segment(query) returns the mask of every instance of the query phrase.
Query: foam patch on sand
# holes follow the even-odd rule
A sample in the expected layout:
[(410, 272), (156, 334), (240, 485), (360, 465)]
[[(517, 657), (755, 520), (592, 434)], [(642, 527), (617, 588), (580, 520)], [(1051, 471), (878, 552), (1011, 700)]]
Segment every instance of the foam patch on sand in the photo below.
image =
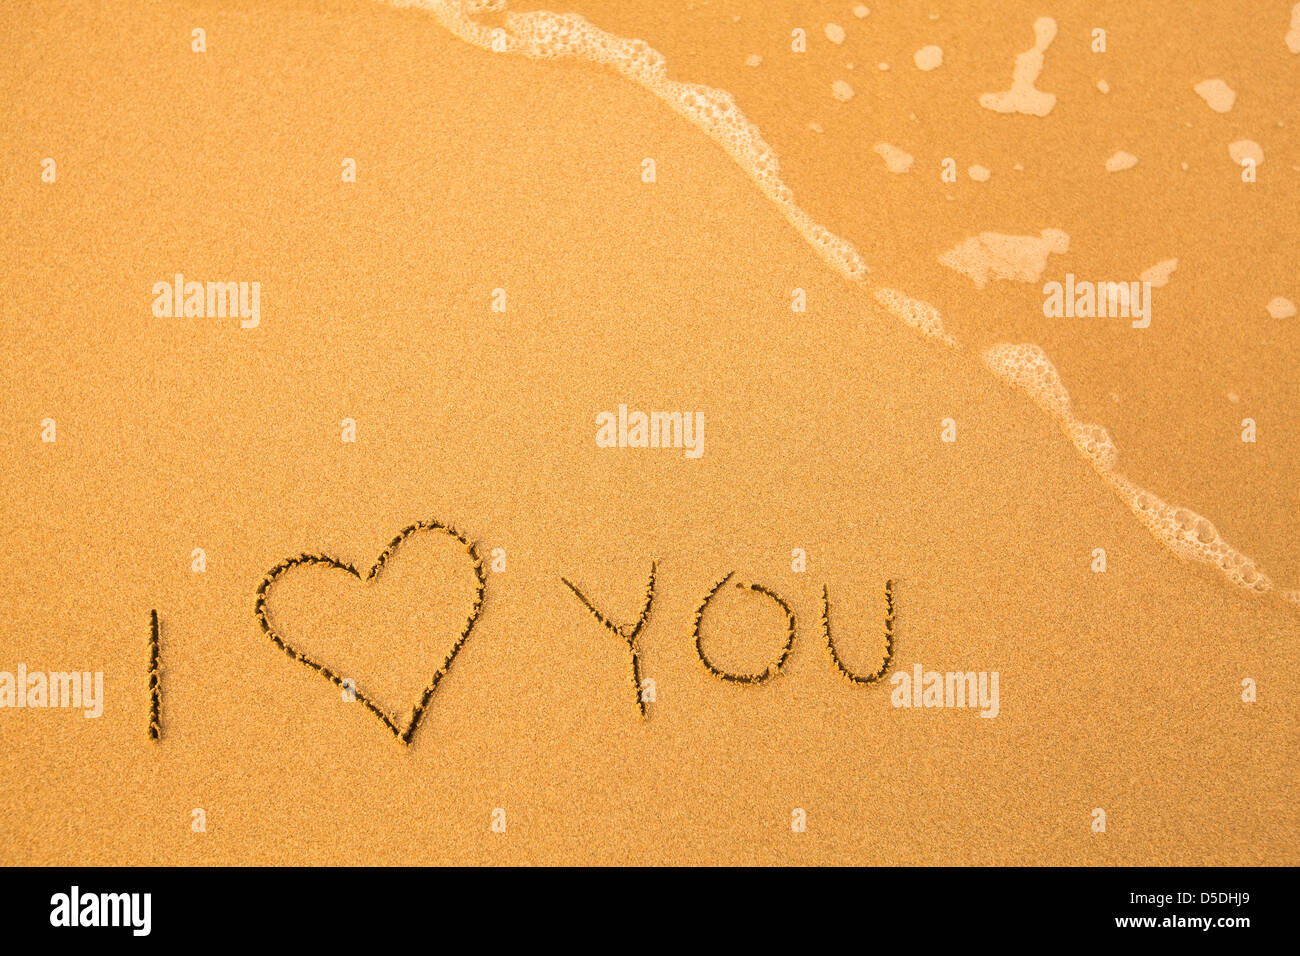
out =
[(1252, 560), (1226, 543), (1209, 520), (1189, 509), (1172, 505), (1135, 484), (1116, 470), (1118, 451), (1107, 430), (1102, 426), (1079, 421), (1073, 414), (1069, 395), (1055, 367), (1039, 346), (1000, 344), (985, 350), (983, 357), (988, 368), (1003, 381), (1025, 390), (1034, 401), (1058, 422), (1079, 451), (1155, 537), (1181, 558), (1214, 566), (1235, 585), (1259, 593), (1270, 591), (1274, 587), (1269, 578), (1260, 572)]
[(1297, 312), (1297, 307), (1292, 301), (1284, 297), (1279, 296), (1270, 300), (1266, 307), (1268, 314), (1273, 318), (1278, 319), (1289, 318), (1295, 316)]
[(914, 156), (899, 148), (887, 143), (877, 143), (872, 149), (881, 156), (890, 172), (897, 173), (906, 173), (913, 167)]
[(1251, 159), (1257, 167), (1264, 162), (1264, 153), (1262, 147), (1253, 140), (1246, 139), (1232, 142), (1228, 148), (1230, 156), (1234, 163), (1240, 166), (1247, 159)]
[(1209, 79), (1196, 84), (1193, 89), (1206, 103), (1213, 110), (1218, 113), (1226, 113), (1231, 110), (1235, 102), (1235, 92), (1222, 79)]
[(1172, 258), (1159, 262), (1141, 273), (1140, 278), (1141, 282), (1149, 282), (1154, 289), (1166, 286), (1170, 277), (1177, 267), (1178, 263), (1178, 258)]
[(928, 337), (942, 342), (954, 348), (958, 346), (956, 339), (944, 330), (941, 314), (938, 309), (929, 303), (912, 298), (897, 290), (880, 287), (874, 289), (875, 299), (894, 316)]
[(1292, 54), (1300, 54), (1300, 3), (1298, 3), (1292, 8), (1291, 15), (1290, 28), (1285, 37), (1285, 43)]
[(1112, 173), (1126, 170), (1134, 167), (1138, 161), (1137, 156), (1121, 150), (1114, 153), (1111, 157), (1106, 160), (1105, 165), (1106, 171)]
[(1000, 113), (1015, 113), (1042, 117), (1048, 115), (1054, 106), (1057, 98), (1054, 94), (1039, 91), (1035, 85), (1043, 69), (1045, 52), (1055, 38), (1057, 30), (1056, 21), (1049, 17), (1040, 17), (1034, 23), (1035, 44), (1031, 49), (1018, 55), (1015, 60), (1012, 85), (1009, 90), (998, 93), (988, 92), (980, 95), (979, 102), (982, 107)]
[(942, 65), (943, 59), (943, 52), (941, 48), (935, 45), (928, 45), (918, 50), (913, 56), (915, 66), (922, 71), (932, 71)]
[(943, 265), (971, 278), (977, 288), (983, 289), (991, 278), (1022, 282), (1038, 282), (1046, 268), (1048, 255), (1065, 253), (1069, 247), (1069, 236), (1062, 230), (1050, 228), (1042, 230), (1039, 236), (1006, 235), (993, 232), (983, 232), (967, 239), (942, 254), (938, 261)]
[[(776, 153), (737, 106), (730, 93), (707, 86), (676, 81), (668, 78), (666, 59), (644, 41), (619, 37), (595, 26), (579, 15), (540, 11), (517, 13), (508, 11), (505, 0), (385, 0), (395, 7), (416, 7), (429, 13), (458, 38), (486, 50), (541, 59), (572, 57), (606, 65), (650, 91), (720, 144), (828, 264), (846, 277), (861, 282), (869, 270), (854, 245), (820, 225), (795, 203), (792, 191), (782, 180)], [(487, 13), (504, 14), (502, 27), (477, 22), (475, 15)]]

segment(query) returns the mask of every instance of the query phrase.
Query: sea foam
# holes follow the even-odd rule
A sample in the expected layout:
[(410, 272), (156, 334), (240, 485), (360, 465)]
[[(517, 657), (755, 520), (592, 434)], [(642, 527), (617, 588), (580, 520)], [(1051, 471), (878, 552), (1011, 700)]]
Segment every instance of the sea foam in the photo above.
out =
[[(513, 13), (505, 0), (378, 0), (397, 7), (416, 7), (429, 13), (458, 38), (487, 50), (536, 58), (575, 57), (607, 65), (657, 96), (723, 147), (829, 265), (846, 278), (863, 282), (869, 269), (853, 244), (817, 223), (795, 203), (792, 191), (781, 179), (777, 155), (725, 90), (668, 79), (666, 58), (644, 41), (620, 37), (598, 28), (579, 15), (544, 11)], [(1105, 427), (1076, 420), (1059, 373), (1040, 347), (1033, 345), (995, 345), (984, 352), (985, 365), (1000, 379), (1020, 387), (1062, 426), (1074, 445), (1154, 536), (1178, 556), (1215, 566), (1233, 583), (1255, 592), (1268, 592), (1274, 586), (1249, 558), (1226, 543), (1209, 520), (1187, 508), (1172, 506), (1116, 471), (1118, 452)], [(1010, 237), (984, 233), (946, 254), (961, 261), (944, 263), (969, 274), (981, 288), (989, 276), (1030, 281), (1040, 278), (1048, 253), (1066, 251), (1069, 239), (1061, 230), (1047, 229), (1038, 237)], [(1056, 22), (1044, 16), (1034, 23), (1035, 46), (1017, 57), (1012, 88), (1004, 93), (982, 95), (980, 104), (995, 111), (1047, 115), (1056, 98), (1033, 88), (1043, 65), (1043, 54), (1056, 35)], [(878, 289), (877, 298), (893, 315), (932, 338), (954, 347), (956, 341), (944, 331), (938, 309), (891, 289)], [(1259, 148), (1249, 141), (1231, 144), (1233, 153), (1251, 154)], [(498, 15), (500, 27), (478, 22), (477, 15)], [(1025, 248), (1007, 249), (1007, 240), (1028, 240)], [(1286, 591), (1282, 597), (1300, 604), (1300, 591)]]
[(1214, 566), (1234, 584), (1262, 593), (1272, 589), (1272, 583), (1247, 556), (1226, 543), (1208, 519), (1187, 508), (1171, 505), (1152, 493), (1140, 487), (1116, 470), (1118, 451), (1107, 430), (1099, 425), (1082, 422), (1073, 414), (1069, 395), (1056, 368), (1040, 347), (1029, 344), (1000, 344), (985, 350), (983, 357), (988, 368), (1001, 379), (1024, 390), (1042, 408), (1059, 423), (1079, 451), (1157, 539), (1180, 557)]

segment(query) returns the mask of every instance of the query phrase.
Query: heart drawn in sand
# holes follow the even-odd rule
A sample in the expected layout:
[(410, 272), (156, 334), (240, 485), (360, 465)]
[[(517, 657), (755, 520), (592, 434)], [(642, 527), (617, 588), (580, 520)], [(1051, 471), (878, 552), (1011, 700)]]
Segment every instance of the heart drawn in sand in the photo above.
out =
[(362, 576), (355, 567), (329, 555), (305, 553), (286, 559), (268, 572), (258, 588), (255, 613), (266, 636), (292, 659), (310, 668), (338, 687), (353, 691), (356, 699), (403, 743), (409, 745), (426, 712), (430, 700), (457, 655), (468, 639), (481, 611), (484, 600), (486, 580), (481, 560), (474, 545), (464, 536), (447, 525), (432, 520), (418, 522), (403, 529), (384, 549), (363, 580), (367, 584), (375, 580), (397, 548), (409, 537), (420, 531), (434, 531), (450, 536), (462, 546), (473, 561), (477, 584), (473, 607), (459, 636), (439, 668), (432, 676), (412, 710), (409, 720), (403, 728), (396, 716), (385, 710), (359, 688), (346, 685), (344, 679), (337, 672), (296, 649), (272, 627), (267, 616), (267, 599), (275, 581), (292, 568), (302, 565), (323, 565), (344, 571), (361, 581)]

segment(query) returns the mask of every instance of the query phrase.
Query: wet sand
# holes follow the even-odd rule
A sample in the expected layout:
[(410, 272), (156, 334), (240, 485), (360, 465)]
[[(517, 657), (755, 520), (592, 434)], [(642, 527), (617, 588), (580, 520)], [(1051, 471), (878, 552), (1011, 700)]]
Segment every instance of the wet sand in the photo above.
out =
[[(1286, 589), (1300, 584), (1300, 553), (1292, 529), (1300, 516), (1299, 379), (1289, 367), (1300, 343), (1300, 324), (1270, 319), (1266, 304), (1277, 295), (1300, 302), (1295, 253), (1300, 215), (1300, 141), (1291, 105), (1296, 62), (1285, 41), (1292, 4), (1187, 9), (1156, 2), (1097, 5), (1074, 2), (963, 5), (908, 2), (872, 5), (861, 19), (847, 3), (788, 4), (758, 12), (745, 2), (626, 4), (611, 0), (577, 0), (564, 6), (616, 34), (642, 38), (667, 58), (670, 75), (730, 91), (781, 157), (784, 178), (813, 218), (858, 246), (878, 282), (901, 287), (941, 309), (948, 327), (972, 349), (1003, 342), (1039, 344), (1062, 372), (1084, 419), (1109, 428), (1136, 483), (1209, 517), (1228, 541), (1251, 556)], [(1044, 319), (1041, 283), (994, 283), (981, 291), (937, 262), (943, 251), (980, 231), (1035, 235), (1045, 228), (1061, 228), (1071, 236), (1070, 254), (1053, 260), (1044, 280), (1063, 280), (1065, 272), (1106, 281), (1133, 281), (1158, 261), (1180, 259), (1168, 286), (1156, 291), (1152, 326), (1139, 332), (1120, 319)], [(1016, 57), (1034, 46), (1034, 22), (1045, 15), (1058, 24), (1036, 85), (1057, 98), (1048, 115), (999, 115), (979, 106), (982, 93), (1009, 89)], [(1227, 147), (1247, 137), (1266, 147), (1255, 183), (1243, 183)], [(1225, 79), (1238, 94), (1229, 113), (1216, 115), (1194, 91), (1198, 82)], [(916, 163), (908, 175), (892, 174), (871, 147), (882, 141), (906, 149)], [(915, 52), (931, 44), (943, 49), (943, 66), (923, 73), (912, 61)], [(1119, 149), (1138, 156), (1139, 165), (1123, 174), (1107, 174), (1103, 163)], [(1260, 427), (1257, 443), (1243, 448), (1240, 421), (1250, 416)], [(854, 98), (841, 103), (831, 90), (837, 79), (853, 86)], [(806, 53), (791, 53), (791, 30), (806, 31)], [(956, 183), (941, 181), (941, 163), (950, 157), (957, 167)], [(1106, 29), (1106, 52), (1092, 52), (1094, 28)], [(971, 164), (991, 170), (987, 183), (969, 178)], [(840, 44), (826, 38), (826, 23), (845, 30)]]

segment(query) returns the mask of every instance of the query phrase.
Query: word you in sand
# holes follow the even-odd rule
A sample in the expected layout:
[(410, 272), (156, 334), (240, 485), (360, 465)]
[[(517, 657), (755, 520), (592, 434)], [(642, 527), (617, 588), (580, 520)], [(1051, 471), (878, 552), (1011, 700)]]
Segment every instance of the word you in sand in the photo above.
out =
[[(304, 553), (284, 559), (267, 573), (256, 590), (254, 613), (266, 638), (291, 660), (311, 670), (343, 691), (345, 700), (358, 702), (400, 742), (409, 745), (427, 712), (431, 699), (473, 631), (486, 600), (486, 573), (476, 545), (449, 525), (431, 519), (410, 524), (393, 538), (366, 572), (328, 554)], [(348, 574), (366, 585), (376, 580), (401, 544), (416, 534), (445, 536), (463, 553), (473, 572), (473, 593), (467, 616), (440, 663), (407, 713), (389, 713), (353, 678), (298, 649), (297, 640), (279, 621), (274, 621), (269, 601), (279, 578), (302, 566), (321, 566)], [(765, 683), (781, 673), (789, 661), (799, 630), (792, 607), (780, 594), (762, 584), (733, 581), (733, 571), (711, 586), (693, 615), (692, 636), (698, 660), (709, 674), (725, 683), (754, 685)], [(717, 665), (706, 650), (705, 615), (716, 595), (728, 585), (773, 603), (785, 617), (785, 639), (777, 656), (759, 671), (732, 672)], [(560, 579), (601, 626), (627, 646), (630, 662), (630, 690), (641, 718), (649, 717), (648, 704), (654, 702), (654, 681), (642, 676), (639, 639), (651, 616), (656, 596), (656, 564), (652, 562), (641, 610), (634, 624), (617, 624), (568, 578)], [(829, 588), (823, 584), (821, 623), (822, 636), (833, 667), (853, 685), (872, 685), (881, 681), (894, 660), (894, 581), (888, 580), (884, 587), (884, 650), (874, 670), (859, 672), (843, 662), (832, 633)], [(158, 679), (158, 619), (155, 611), (151, 623), (149, 738), (159, 740), (160, 686)], [(917, 706), (933, 706), (923, 695), (917, 698)]]

